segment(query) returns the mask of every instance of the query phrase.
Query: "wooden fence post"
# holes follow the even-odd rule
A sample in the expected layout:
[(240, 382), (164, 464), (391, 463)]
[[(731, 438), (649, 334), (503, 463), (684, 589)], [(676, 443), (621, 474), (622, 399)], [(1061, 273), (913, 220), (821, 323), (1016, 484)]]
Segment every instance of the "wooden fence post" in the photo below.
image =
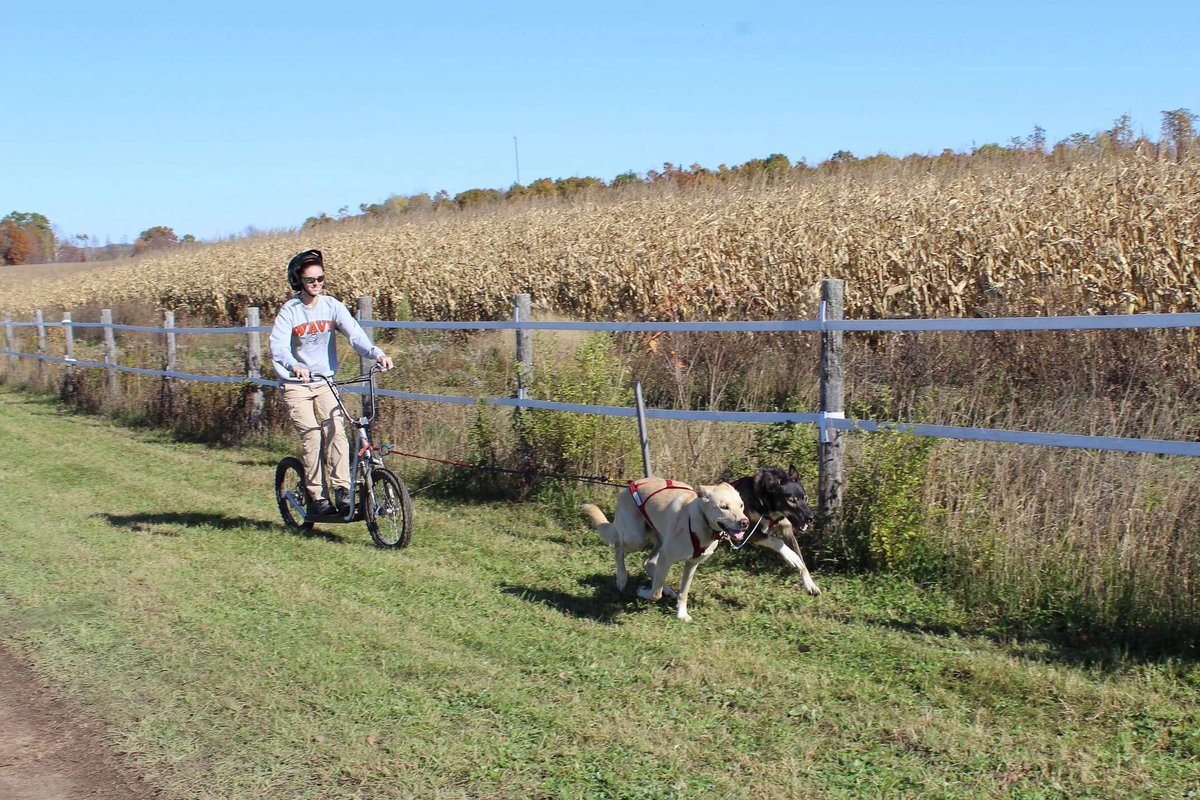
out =
[(68, 399), (74, 394), (74, 336), (71, 312), (64, 312), (62, 318), (64, 332), (65, 346), (64, 354), (67, 362), (65, 368), (61, 394), (64, 399)]
[[(259, 307), (248, 307), (246, 313), (246, 326), (253, 329), (248, 331), (246, 362), (246, 374), (249, 379), (254, 380), (261, 378), (261, 348), (259, 331), (254, 330), (259, 324)], [(247, 421), (251, 429), (255, 430), (261, 427), (263, 420), (264, 397), (261, 385), (256, 384), (254, 389), (250, 392), (247, 402)]]
[(16, 348), (15, 335), (11, 313), (4, 313), (4, 321), (6, 348), (9, 352), (7, 359), (8, 368), (10, 371), (15, 368), (16, 360)]
[[(46, 330), (44, 317), (44, 313), (42, 309), (35, 309), (35, 321), (38, 339), (37, 354), (43, 357), (46, 353)], [(39, 376), (41, 376), (44, 370), (44, 362), (40, 357), (36, 363), (36, 369)]]
[[(164, 328), (166, 331), (166, 355), (165, 370), (169, 372), (174, 372), (176, 368), (176, 334), (174, 333), (175, 323), (175, 315), (173, 311), (164, 311)], [(172, 380), (170, 377), (165, 380)]]
[[(841, 430), (826, 426), (825, 419), (844, 419), (844, 386), (843, 331), (822, 329), (821, 336), (820, 380), (820, 411), (823, 415), (818, 448), (818, 523), (822, 531), (831, 524), (841, 506), (844, 484), (844, 458)], [(843, 316), (845, 281), (838, 279), (824, 279), (821, 285), (821, 320), (841, 320)]]
[[(163, 376), (160, 388), (159, 412), (161, 420), (169, 420), (174, 418), (175, 412), (178, 381), (170, 376)], [(174, 372), (176, 368), (176, 357), (177, 353), (175, 327), (175, 315), (173, 311), (165, 310), (164, 315), (163, 327), (166, 333), (164, 372)]]
[[(516, 358), (518, 363), (516, 381), (516, 399), (521, 400), (528, 399), (528, 386), (532, 377), (533, 359), (532, 331), (518, 327), (515, 332), (516, 340)], [(532, 449), (525, 427), (521, 422), (524, 409), (517, 406), (514, 410), (514, 420), (518, 434), (518, 457), (521, 467), (526, 472), (518, 477), (518, 492), (522, 498), (526, 492), (531, 479), (533, 456)], [(514, 296), (513, 319), (519, 325), (531, 320), (531, 294), (522, 293)]]
[[(518, 363), (517, 386), (517, 399), (527, 399), (528, 385), (532, 377), (533, 363), (533, 348), (532, 331), (518, 327), (516, 331), (516, 356)], [(531, 295), (527, 293), (515, 295), (514, 302), (514, 321), (520, 324), (531, 320)]]
[(118, 371), (114, 368), (118, 362), (118, 355), (113, 324), (112, 309), (101, 309), (100, 320), (104, 331), (103, 354), (104, 361), (107, 366), (107, 390), (110, 398), (114, 398), (118, 395), (120, 387)]
[[(363, 295), (357, 298), (356, 305), (357, 317), (360, 324), (365, 321), (371, 321), (373, 318), (373, 300), (371, 296)], [(360, 365), (359, 374), (366, 374), (370, 369), (374, 361), (368, 357), (359, 356)], [(363, 329), (368, 338), (374, 343), (375, 337), (373, 333), (374, 329), (369, 327), (364, 327)]]

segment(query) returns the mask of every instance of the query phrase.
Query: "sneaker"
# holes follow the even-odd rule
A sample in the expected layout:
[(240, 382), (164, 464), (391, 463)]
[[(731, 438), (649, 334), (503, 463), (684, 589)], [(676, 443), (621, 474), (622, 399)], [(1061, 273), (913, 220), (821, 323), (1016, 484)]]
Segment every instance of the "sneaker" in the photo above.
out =
[(345, 516), (350, 513), (350, 493), (348, 488), (337, 488), (335, 491), (335, 500), (338, 514)]
[(306, 512), (306, 516), (311, 517), (326, 516), (334, 514), (335, 510), (328, 500), (324, 498), (314, 499), (310, 497)]
[(334, 506), (329, 505), (329, 501), (324, 498), (315, 498), (306, 491), (304, 495), (306, 502), (305, 507), (305, 517), (323, 517), (334, 512)]

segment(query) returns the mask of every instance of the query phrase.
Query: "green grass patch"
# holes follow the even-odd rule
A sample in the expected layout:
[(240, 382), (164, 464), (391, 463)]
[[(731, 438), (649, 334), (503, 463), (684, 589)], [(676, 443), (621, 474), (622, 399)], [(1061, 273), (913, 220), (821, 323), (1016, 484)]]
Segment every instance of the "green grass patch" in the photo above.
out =
[(0, 630), (41, 672), (105, 719), (117, 744), (168, 797), (377, 798), (948, 797), (1185, 797), (1200, 784), (1200, 670), (1192, 660), (1138, 658), (1112, 650), (1094, 658), (1039, 642), (1005, 642), (980, 630), (952, 600), (905, 581), (822, 575), (823, 597), (807, 598), (795, 576), (768, 555), (723, 553), (702, 567), (692, 588), (693, 625), (678, 623), (669, 605), (649, 605), (612, 587), (611, 551), (582, 522), (570, 526), (538, 505), (461, 504), (418, 496), (413, 544), (402, 552), (375, 549), (362, 525), (321, 526), (310, 536), (293, 535), (279, 525), (272, 496), (273, 453), (171, 442), (160, 435), (62, 412), (55, 401), (0, 387), (0, 475), (7, 490), (0, 512)]

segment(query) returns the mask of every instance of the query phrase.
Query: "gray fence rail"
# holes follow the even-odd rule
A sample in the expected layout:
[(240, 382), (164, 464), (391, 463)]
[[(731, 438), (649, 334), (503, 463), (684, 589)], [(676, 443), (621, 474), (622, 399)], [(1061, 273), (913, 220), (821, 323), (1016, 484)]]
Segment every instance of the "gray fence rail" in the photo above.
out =
[[(1200, 328), (1200, 313), (950, 319), (852, 320), (832, 318), (823, 302), (817, 320), (698, 322), (541, 322), (524, 319), (466, 322), (372, 320), (359, 313), (364, 329), (437, 330), (513, 330), (519, 334), (532, 331), (674, 332), (905, 332), (1037, 331)], [(649, 407), (644, 414), (652, 419), (718, 422), (815, 424), (825, 432), (850, 431), (874, 432), (889, 431), (952, 439), (1196, 457), (1200, 455), (1200, 442), (989, 429), (845, 418), (840, 409), (826, 408), (811, 412), (697, 411)], [(270, 325), (247, 325), (227, 327), (174, 327), (173, 319), (162, 327), (74, 321), (67, 314), (62, 321), (47, 321), (39, 311), (33, 321), (18, 321), (5, 314), (6, 348), (1, 352), (11, 360), (21, 358), (149, 376), (194, 381), (233, 384), (251, 383), (263, 387), (277, 386), (279, 382), (259, 376), (257, 366), (238, 376), (203, 375), (170, 369), (140, 369), (119, 364), (116, 352), (106, 353), (104, 362), (75, 360), (71, 355), (74, 329), (103, 329), (110, 341), (113, 332), (124, 331), (174, 336), (224, 334), (256, 335), (270, 331)], [(636, 416), (635, 408), (564, 403), (519, 397), (481, 397), (419, 393), (381, 389), (379, 395), (413, 401), (456, 404), (476, 404), (625, 417)], [(58, 327), (67, 328), (67, 354), (61, 357), (46, 353), (46, 329)], [(31, 353), (16, 349), (15, 329), (37, 328), (39, 351)]]

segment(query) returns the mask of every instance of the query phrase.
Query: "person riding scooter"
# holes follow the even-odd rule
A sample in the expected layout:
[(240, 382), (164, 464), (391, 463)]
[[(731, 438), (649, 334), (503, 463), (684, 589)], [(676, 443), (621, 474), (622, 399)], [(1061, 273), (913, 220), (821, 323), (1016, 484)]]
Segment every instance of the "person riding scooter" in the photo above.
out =
[[(287, 264), (287, 281), (296, 295), (283, 304), (275, 318), (269, 341), (273, 364), (282, 384), (282, 398), (291, 420), (302, 440), (302, 458), (305, 469), (305, 488), (308, 494), (310, 514), (320, 516), (333, 514), (348, 515), (350, 510), (349, 449), (341, 415), (335, 412), (337, 405), (331, 387), (319, 378), (335, 376), (337, 368), (337, 342), (333, 332), (342, 331), (357, 354), (376, 360), (385, 371), (391, 369), (394, 363), (381, 349), (373, 344), (357, 321), (342, 302), (324, 293), (326, 275), (321, 251), (313, 249), (298, 253)], [(322, 429), (326, 443), (326, 460), (334, 498), (325, 497), (321, 473), (321, 449)]]

